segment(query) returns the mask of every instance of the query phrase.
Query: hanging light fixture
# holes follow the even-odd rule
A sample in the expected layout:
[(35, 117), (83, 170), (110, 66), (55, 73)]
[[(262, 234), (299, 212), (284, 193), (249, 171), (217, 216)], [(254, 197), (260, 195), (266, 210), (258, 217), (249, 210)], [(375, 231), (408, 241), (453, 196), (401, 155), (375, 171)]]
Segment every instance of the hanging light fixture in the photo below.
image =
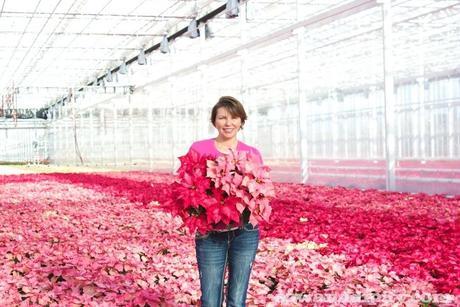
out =
[(146, 60), (145, 53), (143, 49), (143, 47), (140, 51), (140, 52), (137, 59), (138, 60), (138, 64), (140, 65), (144, 65), (146, 64)]
[(188, 27), (188, 36), (193, 39), (194, 38), (196, 38), (200, 36), (200, 34), (199, 30), (197, 26), (197, 21), (195, 17), (190, 23)]
[(228, 0), (226, 4), (226, 17), (229, 18), (233, 18), (238, 16), (239, 12), (239, 7), (238, 0)]
[(122, 74), (127, 74), (128, 72), (126, 62), (126, 58), (123, 58), (122, 62), (119, 69), (119, 73)]
[(113, 82), (113, 78), (112, 73), (110, 69), (108, 69), (106, 75), (106, 81), (109, 82)]
[(170, 52), (168, 40), (166, 33), (163, 37), (163, 38), (160, 45), (160, 49), (161, 53), (168, 53)]
[(208, 23), (206, 23), (204, 28), (205, 34), (205, 39), (210, 39), (214, 37), (214, 33), (212, 32), (211, 28)]

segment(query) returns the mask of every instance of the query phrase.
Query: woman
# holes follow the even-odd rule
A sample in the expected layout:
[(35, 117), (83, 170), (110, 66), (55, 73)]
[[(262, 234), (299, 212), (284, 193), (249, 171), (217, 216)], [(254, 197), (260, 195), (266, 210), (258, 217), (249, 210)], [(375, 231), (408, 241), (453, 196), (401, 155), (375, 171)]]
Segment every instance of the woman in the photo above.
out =
[[(249, 280), (253, 262), (255, 258), (259, 240), (259, 229), (248, 223), (249, 212), (244, 211), (241, 217), (240, 224), (232, 227), (218, 227), (214, 230), (205, 234), (197, 233), (195, 238), (196, 244), (196, 252), (202, 293), (201, 300), (202, 306), (209, 307), (222, 306), (224, 295), (224, 280), (226, 267), (228, 266), (228, 285), (226, 301), (228, 306), (245, 306)], [(259, 162), (262, 163), (261, 155), (257, 149), (247, 145), (237, 139), (238, 131), (242, 129), (247, 118), (244, 108), (238, 100), (229, 96), (222, 96), (212, 110), (211, 115), (211, 121), (218, 133), (218, 137), (195, 142), (191, 145), (190, 151), (194, 151), (204, 156), (216, 156), (230, 154), (230, 150), (237, 151), (246, 151), (258, 157)]]

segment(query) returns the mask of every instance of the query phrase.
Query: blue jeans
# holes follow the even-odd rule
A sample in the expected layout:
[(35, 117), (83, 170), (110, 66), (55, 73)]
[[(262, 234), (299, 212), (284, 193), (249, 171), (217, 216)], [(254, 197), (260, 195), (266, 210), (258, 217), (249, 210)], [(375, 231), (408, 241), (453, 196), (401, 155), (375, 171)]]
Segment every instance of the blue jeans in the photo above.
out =
[(196, 234), (196, 253), (200, 278), (201, 290), (202, 294), (201, 299), (201, 303), (203, 307), (217, 307), (222, 306), (224, 294), (224, 283), (225, 269), (227, 265), (229, 270), (227, 295), (226, 300), (228, 307), (241, 306), (245, 306), (249, 279), (259, 240), (259, 228), (254, 228), (251, 224), (247, 224), (242, 228), (224, 232), (210, 232), (204, 235)]

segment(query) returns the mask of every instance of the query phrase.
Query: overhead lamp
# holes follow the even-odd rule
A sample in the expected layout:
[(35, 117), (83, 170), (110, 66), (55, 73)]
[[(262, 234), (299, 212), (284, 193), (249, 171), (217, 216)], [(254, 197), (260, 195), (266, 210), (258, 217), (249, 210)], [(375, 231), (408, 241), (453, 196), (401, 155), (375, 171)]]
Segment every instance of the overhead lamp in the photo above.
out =
[(200, 34), (199, 30), (197, 26), (197, 21), (195, 17), (190, 23), (188, 27), (188, 36), (193, 39), (194, 38), (196, 38), (200, 36)]
[(344, 94), (342, 90), (340, 89), (336, 89), (336, 98), (338, 102), (343, 102), (344, 100)]
[(234, 18), (238, 16), (239, 12), (239, 7), (238, 0), (228, 0), (226, 4), (226, 17), (229, 18)]
[(122, 74), (127, 74), (128, 72), (126, 63), (126, 59), (124, 57), (123, 59), (119, 69), (119, 73)]
[(366, 99), (368, 99), (370, 95), (370, 90), (371, 89), (367, 88), (363, 90), (363, 94)]
[(138, 60), (138, 64), (140, 65), (144, 65), (146, 64), (146, 60), (145, 53), (143, 49), (141, 49), (137, 59)]
[(212, 31), (210, 25), (206, 23), (204, 28), (205, 34), (205, 39), (210, 39), (214, 37), (214, 33)]
[(113, 82), (113, 78), (112, 73), (110, 69), (108, 69), (106, 75), (106, 81), (109, 82)]
[(168, 40), (166, 33), (163, 37), (163, 38), (160, 45), (160, 52), (163, 53), (168, 53), (170, 52)]
[(424, 80), (424, 89), (427, 90), (429, 89), (430, 85), (430, 84), (429, 80)]

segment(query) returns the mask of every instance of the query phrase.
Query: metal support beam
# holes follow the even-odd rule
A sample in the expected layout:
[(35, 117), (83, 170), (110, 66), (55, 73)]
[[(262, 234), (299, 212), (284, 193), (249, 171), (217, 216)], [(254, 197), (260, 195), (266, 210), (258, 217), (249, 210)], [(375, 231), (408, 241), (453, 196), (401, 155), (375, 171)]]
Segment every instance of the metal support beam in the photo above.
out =
[(385, 106), (384, 110), (385, 126), (385, 147), (386, 169), (386, 190), (395, 190), (395, 166), (396, 156), (395, 119), (394, 104), (395, 104), (394, 95), (393, 57), (392, 24), (392, 14), (391, 0), (384, 0), (382, 8), (383, 16), (383, 38), (384, 70), (384, 102)]
[(88, 155), (90, 155), (90, 159), (91, 163), (94, 163), (94, 159), (95, 157), (94, 153), (96, 152), (94, 146), (95, 142), (94, 141), (94, 136), (96, 132), (95, 130), (94, 123), (93, 109), (90, 109), (88, 110), (89, 114), (89, 139), (89, 146)]
[[(143, 87), (162, 82), (175, 75), (184, 75), (196, 70), (200, 65), (208, 65), (223, 61), (231, 57), (237, 56), (238, 52), (243, 49), (259, 48), (291, 36), (297, 30), (305, 27), (312, 28), (318, 27), (336, 20), (348, 17), (371, 8), (378, 6), (377, 1), (375, 0), (358, 0), (342, 5), (330, 10), (300, 21), (292, 25), (277, 31), (270, 34), (248, 42), (215, 56), (191, 65), (185, 68), (174, 71), (172, 69), (170, 74), (154, 80), (144, 83), (138, 86)], [(128, 62), (135, 61), (134, 57)]]
[[(447, 106), (448, 110), (448, 136), (447, 134), (448, 142), (448, 150), (447, 157), (453, 160), (456, 156), (455, 141), (455, 109), (459, 110), (458, 109), (458, 108), (453, 105), (452, 101), (450, 101)], [(454, 83), (450, 79), (448, 85), (447, 97), (454, 97)]]
[(301, 28), (295, 31), (297, 36), (297, 54), (298, 92), (298, 107), (299, 111), (298, 130), (298, 138), (300, 145), (299, 147), (300, 165), (302, 171), (301, 180), (304, 184), (308, 179), (309, 174), (308, 171), (309, 160), (308, 162), (308, 147), (307, 114), (307, 110), (306, 83), (306, 65), (307, 67), (305, 56), (305, 28)]

